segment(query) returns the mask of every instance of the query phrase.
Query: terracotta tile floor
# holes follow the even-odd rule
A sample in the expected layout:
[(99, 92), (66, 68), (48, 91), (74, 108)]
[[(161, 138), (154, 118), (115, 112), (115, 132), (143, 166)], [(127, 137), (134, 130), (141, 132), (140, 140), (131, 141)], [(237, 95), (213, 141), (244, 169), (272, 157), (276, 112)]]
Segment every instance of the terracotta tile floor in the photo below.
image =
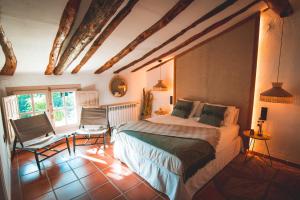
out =
[[(38, 171), (32, 154), (25, 152), (18, 152), (12, 163), (12, 200), (20, 200), (47, 199), (52, 200), (79, 199), (83, 200), (87, 199), (116, 200), (128, 199), (135, 200), (153, 200), (168, 199), (165, 195), (156, 191), (141, 178), (130, 170), (122, 163), (112, 157), (112, 145), (109, 144), (105, 150), (96, 146), (78, 147), (75, 154), (69, 155), (67, 151), (61, 153), (43, 162), (41, 174)], [(273, 168), (266, 166), (263, 160), (259, 157), (255, 157), (244, 164), (244, 155), (240, 154), (202, 189), (195, 195), (194, 200), (248, 200), (256, 199), (267, 200), (279, 200), (300, 199), (300, 169), (294, 168), (278, 162), (273, 162)]]

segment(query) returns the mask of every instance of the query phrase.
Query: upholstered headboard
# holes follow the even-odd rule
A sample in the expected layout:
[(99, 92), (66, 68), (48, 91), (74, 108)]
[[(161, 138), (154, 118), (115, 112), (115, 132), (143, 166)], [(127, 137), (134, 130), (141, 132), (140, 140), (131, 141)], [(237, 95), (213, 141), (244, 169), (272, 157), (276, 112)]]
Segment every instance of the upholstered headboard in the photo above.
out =
[(252, 16), (240, 23), (221, 33), (210, 40), (196, 46), (175, 58), (175, 71), (174, 83), (175, 87), (174, 94), (175, 99), (182, 98), (186, 98), (194, 100), (201, 100), (206, 102), (237, 106), (240, 110), (239, 120), (240, 130), (250, 129), (251, 123), (254, 92), (256, 68), (258, 42), (259, 22), (259, 14)]

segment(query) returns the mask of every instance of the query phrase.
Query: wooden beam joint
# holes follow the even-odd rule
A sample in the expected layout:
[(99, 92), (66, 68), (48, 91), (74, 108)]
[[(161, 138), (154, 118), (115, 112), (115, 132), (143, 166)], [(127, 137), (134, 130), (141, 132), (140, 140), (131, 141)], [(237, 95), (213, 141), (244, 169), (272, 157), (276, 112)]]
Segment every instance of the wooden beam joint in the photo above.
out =
[(0, 24), (0, 44), (4, 53), (5, 57), (5, 63), (3, 67), (0, 72), (0, 75), (8, 75), (12, 76), (14, 73), (16, 69), (17, 65), (17, 60), (13, 50), (12, 44), (11, 43), (7, 38), (4, 31), (2, 26)]
[(132, 9), (138, 1), (139, 0), (129, 0), (127, 4), (113, 19), (107, 26), (103, 31), (96, 39), (88, 51), (77, 66), (72, 70), (72, 74), (74, 74), (78, 73), (83, 66), (94, 54), (97, 50), (112, 33), (117, 27), (125, 18), (131, 11)]
[(95, 37), (102, 29), (105, 25), (115, 13), (122, 4), (124, 0), (92, 0), (88, 10), (85, 15), (81, 23), (72, 37), (65, 50), (61, 56), (56, 67), (55, 66), (54, 73), (56, 75), (61, 75), (71, 64), (78, 56), (82, 51)]
[(73, 26), (79, 7), (81, 0), (69, 0), (66, 5), (63, 12), (60, 22), (58, 30), (55, 38), (53, 44), (50, 54), (48, 64), (44, 73), (46, 75), (50, 75), (52, 74), (57, 61), (62, 47), (65, 40), (69, 34), (71, 29)]
[(293, 9), (289, 1), (290, 0), (263, 0), (266, 2), (270, 9), (271, 9), (282, 18), (285, 17), (287, 17), (293, 14)]

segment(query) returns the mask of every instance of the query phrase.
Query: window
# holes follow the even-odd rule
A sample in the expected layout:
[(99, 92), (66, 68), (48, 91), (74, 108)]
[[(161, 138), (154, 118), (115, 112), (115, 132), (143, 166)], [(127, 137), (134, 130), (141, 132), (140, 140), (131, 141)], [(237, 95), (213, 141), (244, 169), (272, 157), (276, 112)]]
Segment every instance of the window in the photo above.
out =
[(24, 118), (29, 117), (40, 114), (44, 112), (49, 112), (49, 117), (55, 127), (60, 127), (77, 124), (76, 98), (76, 92), (73, 90), (56, 90), (51, 92), (42, 90), (44, 91), (30, 91), (19, 93), (17, 94), (19, 113), (20, 118)]
[(23, 94), (17, 95), (18, 101), (19, 113), (21, 118), (31, 117), (32, 116), (40, 114), (47, 111), (47, 101), (46, 94), (44, 93), (33, 93), (31, 94)]
[(68, 91), (64, 92), (56, 91), (52, 92), (52, 96), (53, 114), (54, 122), (56, 127), (61, 126), (69, 125), (71, 124), (75, 124), (77, 120), (76, 113), (75, 91)]

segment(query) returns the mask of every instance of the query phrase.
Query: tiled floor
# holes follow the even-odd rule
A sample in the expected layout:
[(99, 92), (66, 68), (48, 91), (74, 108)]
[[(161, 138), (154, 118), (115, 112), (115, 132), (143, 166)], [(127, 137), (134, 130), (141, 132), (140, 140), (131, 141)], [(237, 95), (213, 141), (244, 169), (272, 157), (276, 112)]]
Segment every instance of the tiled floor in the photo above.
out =
[(109, 200), (114, 199), (118, 200), (125, 199), (130, 199), (134, 200), (145, 199), (153, 200), (165, 199), (166, 197), (153, 189), (140, 177), (131, 171), (123, 164), (112, 157), (112, 147), (109, 143), (105, 151), (100, 147), (95, 146), (77, 147), (76, 154), (69, 155), (67, 151), (61, 153), (47, 160), (42, 163), (41, 175), (38, 170), (32, 153), (23, 152), (19, 152), (13, 161), (12, 196), (13, 200), (54, 199), (62, 200), (69, 199), (94, 199)]
[[(166, 196), (154, 190), (141, 178), (130, 170), (123, 164), (116, 160), (112, 156), (112, 146), (109, 144), (105, 151), (95, 146), (81, 147), (77, 148), (76, 155), (69, 156), (66, 151), (51, 158), (43, 162), (41, 174), (38, 171), (32, 154), (24, 152), (19, 152), (13, 161), (12, 180), (12, 200), (53, 199), (57, 199), (61, 200), (68, 199), (94, 199), (109, 200), (113, 199), (152, 200), (167, 199)], [(240, 155), (228, 165), (211, 181), (202, 189), (196, 194), (194, 199), (204, 200), (245, 199), (300, 199), (300, 170), (274, 161), (273, 168), (268, 167), (258, 156), (244, 164), (244, 155)]]

